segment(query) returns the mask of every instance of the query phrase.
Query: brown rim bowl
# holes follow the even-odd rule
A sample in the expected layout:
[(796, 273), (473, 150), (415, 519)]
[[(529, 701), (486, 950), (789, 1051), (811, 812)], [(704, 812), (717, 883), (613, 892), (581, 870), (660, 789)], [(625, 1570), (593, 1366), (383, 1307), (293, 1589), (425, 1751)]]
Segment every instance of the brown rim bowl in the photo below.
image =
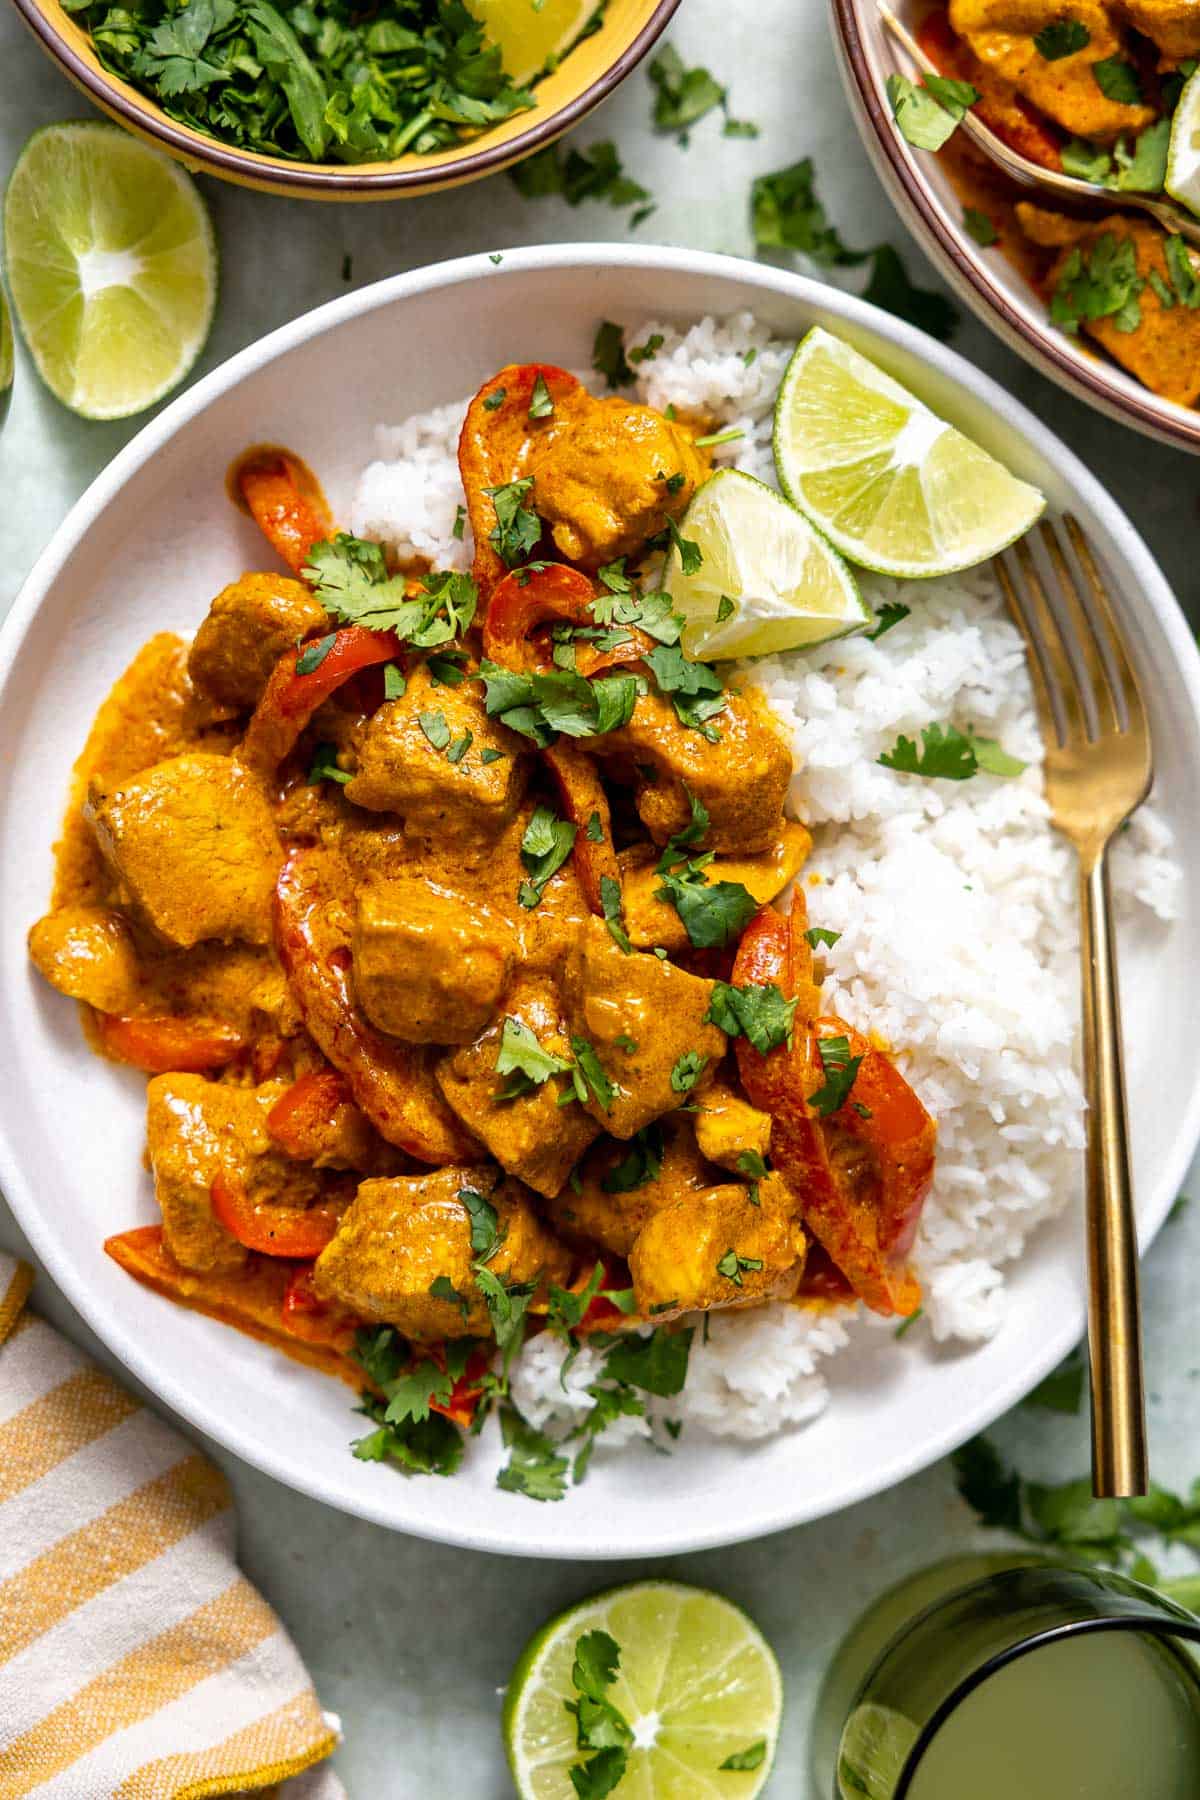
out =
[(74, 83), (112, 119), (161, 148), (193, 171), (208, 173), (239, 185), (289, 198), (350, 201), (378, 200), (433, 192), (466, 183), (504, 169), (545, 146), (583, 119), (629, 75), (667, 26), (681, 0), (608, 0), (599, 29), (576, 45), (534, 89), (535, 106), (464, 142), (428, 155), (408, 154), (394, 161), (351, 165), (303, 163), (234, 148), (169, 118), (159, 106), (101, 65), (88, 37), (56, 0), (13, 0), (18, 11), (48, 53)]
[[(913, 73), (886, 32), (874, 0), (831, 0), (835, 40), (842, 76), (861, 138), (890, 198), (935, 265), (967, 305), (1018, 354), (1073, 395), (1112, 418), (1158, 440), (1200, 454), (1200, 411), (1160, 398), (1099, 352), (1068, 336), (1051, 323), (1045, 303), (999, 248), (977, 247), (962, 223), (963, 209), (947, 173), (935, 154), (912, 149), (896, 130), (884, 87), (889, 72)], [(892, 0), (896, 11), (912, 26), (919, 15), (918, 0)]]

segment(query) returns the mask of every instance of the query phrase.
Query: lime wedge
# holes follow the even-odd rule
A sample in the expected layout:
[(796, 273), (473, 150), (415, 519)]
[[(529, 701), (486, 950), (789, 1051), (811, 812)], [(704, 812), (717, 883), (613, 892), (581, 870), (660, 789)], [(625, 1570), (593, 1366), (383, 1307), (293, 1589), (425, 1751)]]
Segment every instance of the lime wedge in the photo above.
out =
[(1164, 185), (1166, 192), (1196, 216), (1200, 216), (1200, 68), (1188, 78), (1173, 116)]
[(1026, 532), (1044, 510), (1044, 496), (1006, 469), (853, 348), (818, 327), (802, 339), (788, 367), (776, 401), (774, 447), (777, 472), (785, 493), (846, 556), (867, 569), (903, 577), (938, 577), (982, 562)]
[(29, 138), (10, 178), (4, 205), (5, 254), (13, 307), (38, 371), (52, 391), (72, 411), (94, 420), (124, 417), (151, 406), (183, 380), (201, 350), (211, 322), (217, 283), (217, 257), (208, 213), (192, 180), (165, 156), (108, 123), (79, 121), (48, 126)]
[(633, 1729), (625, 1772), (613, 1791), (632, 1800), (753, 1800), (769, 1777), (782, 1705), (780, 1673), (771, 1649), (748, 1617), (725, 1599), (701, 1589), (668, 1582), (640, 1582), (605, 1592), (554, 1618), (529, 1642), (511, 1678), (502, 1715), (505, 1745), (519, 1800), (576, 1800), (569, 1771), (592, 1753), (578, 1747), (575, 1720), (565, 1706), (580, 1699), (571, 1679), (577, 1643), (586, 1632), (606, 1632), (620, 1648), (619, 1671), (604, 1695)]
[(485, 26), (487, 36), (500, 49), (503, 69), (517, 86), (525, 86), (571, 49), (597, 10), (595, 0), (519, 0), (465, 0), (469, 11)]
[(14, 370), (14, 355), (12, 331), (3, 289), (0, 287), (0, 424), (4, 420), (11, 394)]
[(858, 1800), (862, 1795), (874, 1800), (890, 1800), (906, 1762), (919, 1736), (918, 1728), (905, 1716), (887, 1707), (865, 1702), (853, 1711), (844, 1730), (838, 1754), (837, 1775), (839, 1800)]
[(698, 545), (702, 559), (693, 574), (685, 574), (678, 540), (668, 556), (665, 584), (674, 606), (686, 621), (681, 641), (687, 656), (712, 660), (772, 654), (812, 646), (863, 628), (872, 618), (845, 563), (796, 508), (763, 483), (740, 471), (722, 470), (711, 476), (696, 493), (680, 526), (680, 538)]

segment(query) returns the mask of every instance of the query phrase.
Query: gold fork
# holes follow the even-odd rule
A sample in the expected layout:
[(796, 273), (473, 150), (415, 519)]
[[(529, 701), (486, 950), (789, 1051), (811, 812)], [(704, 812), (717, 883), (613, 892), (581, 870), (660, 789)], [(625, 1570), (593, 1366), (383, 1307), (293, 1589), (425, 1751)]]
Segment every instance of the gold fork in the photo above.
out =
[(1147, 796), (1153, 776), (1151, 739), (1143, 700), (1094, 556), (1076, 520), (1067, 514), (1061, 521), (1066, 540), (1048, 520), (1037, 529), (1046, 559), (1040, 570), (1027, 538), (993, 563), (1012, 614), (1023, 635), (1045, 750), (1045, 784), (1053, 823), (1078, 851), (1081, 924), (1084, 1071), (1087, 1106), (1086, 1197), (1094, 1492), (1102, 1498), (1145, 1494), (1148, 1478), (1137, 1246), (1129, 1152), (1120, 1010), (1107, 861), (1108, 848), (1116, 831)]

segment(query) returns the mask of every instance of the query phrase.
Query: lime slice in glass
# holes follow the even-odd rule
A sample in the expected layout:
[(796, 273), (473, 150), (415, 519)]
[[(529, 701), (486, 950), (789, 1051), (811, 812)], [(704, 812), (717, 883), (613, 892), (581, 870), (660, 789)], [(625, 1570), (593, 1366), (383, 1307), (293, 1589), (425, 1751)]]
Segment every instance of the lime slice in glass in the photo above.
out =
[(698, 546), (701, 560), (693, 572), (685, 575), (678, 539), (669, 554), (664, 581), (676, 611), (685, 618), (682, 646), (689, 657), (711, 660), (772, 654), (815, 645), (863, 628), (872, 617), (846, 564), (797, 509), (766, 485), (741, 471), (721, 470), (710, 477), (696, 493), (679, 528), (679, 537)]
[(776, 401), (774, 451), (781, 488), (844, 555), (865, 568), (902, 577), (938, 577), (982, 562), (1026, 532), (1044, 510), (1044, 496), (1006, 469), (856, 350), (818, 327), (802, 339), (788, 367)]
[(1173, 116), (1164, 186), (1167, 193), (1194, 214), (1200, 217), (1200, 68), (1188, 78)]
[(839, 1749), (837, 1769), (838, 1794), (841, 1800), (890, 1800), (906, 1762), (919, 1736), (918, 1728), (905, 1716), (887, 1707), (865, 1702), (853, 1711), (845, 1727)]
[(503, 69), (517, 86), (525, 86), (572, 47), (597, 11), (595, 0), (489, 0), (466, 0), (467, 9), (485, 26), (488, 38), (500, 49)]
[(80, 121), (48, 126), (29, 138), (11, 176), (4, 203), (5, 256), (14, 312), (40, 375), (65, 406), (87, 418), (112, 419), (143, 411), (172, 390), (193, 366), (209, 331), (217, 286), (217, 256), (208, 212), (192, 180), (164, 155), (108, 123)]
[(579, 1700), (571, 1678), (577, 1643), (586, 1632), (606, 1632), (620, 1648), (620, 1669), (604, 1695), (628, 1722), (634, 1736), (625, 1771), (613, 1792), (621, 1800), (718, 1800), (753, 1800), (768, 1779), (777, 1739), (782, 1701), (780, 1674), (772, 1650), (747, 1616), (725, 1599), (704, 1590), (668, 1582), (639, 1582), (605, 1592), (556, 1617), (529, 1642), (511, 1678), (504, 1706), (503, 1727), (507, 1754), (520, 1800), (576, 1800), (569, 1770), (593, 1754), (577, 1747), (576, 1722), (564, 1704)]

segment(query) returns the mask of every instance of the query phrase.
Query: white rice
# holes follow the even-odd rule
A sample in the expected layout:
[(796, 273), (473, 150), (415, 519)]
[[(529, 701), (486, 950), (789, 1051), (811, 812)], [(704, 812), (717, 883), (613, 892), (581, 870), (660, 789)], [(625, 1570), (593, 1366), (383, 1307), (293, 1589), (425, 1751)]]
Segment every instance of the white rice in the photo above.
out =
[[(939, 1124), (938, 1165), (914, 1256), (934, 1337), (981, 1341), (999, 1330), (1005, 1313), (1004, 1265), (1022, 1254), (1031, 1233), (1073, 1201), (1080, 1191), (1084, 1106), (1079, 1076), (1076, 912), (1073, 855), (1049, 825), (1040, 772), (1041, 745), (1021, 645), (990, 575), (977, 571), (943, 580), (905, 584), (867, 576), (862, 587), (873, 606), (898, 598), (912, 613), (876, 644), (860, 637), (746, 667), (791, 733), (796, 763), (790, 809), (814, 831), (814, 852), (805, 874), (811, 921), (842, 933), (826, 959), (825, 1007), (894, 1044), (904, 1071)], [(600, 1440), (606, 1448), (650, 1435), (653, 1422), (680, 1420), (718, 1435), (755, 1439), (815, 1417), (829, 1400), (823, 1361), (848, 1344), (857, 1319), (776, 1304), (715, 1316), (693, 1342), (687, 1386), (678, 1399), (650, 1402), (650, 1419), (620, 1419)], [(726, 321), (704, 320), (684, 333), (652, 320), (626, 335), (631, 348), (659, 332), (664, 343), (637, 371), (637, 398), (743, 428), (744, 437), (715, 455), (774, 484), (770, 408), (793, 346), (776, 340), (747, 313)], [(441, 566), (469, 567), (472, 542), (452, 536), (462, 492), (454, 455), (465, 402), (378, 431), (379, 458), (362, 475), (353, 510), (353, 530)], [(952, 784), (899, 775), (877, 765), (879, 753), (935, 720), (972, 726), (1030, 765), (1015, 781), (984, 775)], [(1148, 930), (1176, 916), (1181, 879), (1168, 826), (1149, 808), (1143, 808), (1113, 855), (1113, 882), (1124, 909), (1139, 911)], [(586, 1415), (602, 1358), (585, 1348), (561, 1382), (564, 1347), (545, 1333), (524, 1349), (515, 1370), (513, 1397), (532, 1423), (576, 1424)]]

